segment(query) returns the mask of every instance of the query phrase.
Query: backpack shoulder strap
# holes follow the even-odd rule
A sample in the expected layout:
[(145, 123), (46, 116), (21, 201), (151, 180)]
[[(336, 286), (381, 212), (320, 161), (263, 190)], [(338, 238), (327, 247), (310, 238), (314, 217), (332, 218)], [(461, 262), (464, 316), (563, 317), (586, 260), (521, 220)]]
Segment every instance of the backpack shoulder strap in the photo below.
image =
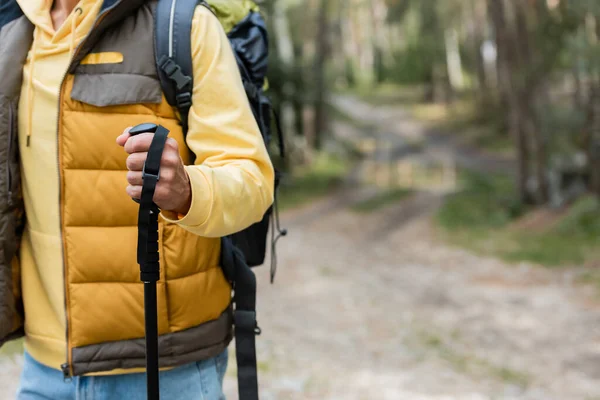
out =
[(192, 0), (159, 0), (155, 15), (155, 46), (156, 62), (158, 69), (158, 74), (165, 97), (170, 105), (177, 108), (180, 114), (181, 123), (185, 134), (187, 131), (187, 119), (192, 102), (193, 78), (193, 69), (191, 43), (192, 22), (196, 7), (201, 4), (207, 6), (204, 1)]
[[(192, 101), (193, 79), (193, 67), (191, 51), (191, 35), (193, 15), (197, 6), (202, 5), (213, 11), (206, 2), (195, 0), (159, 0), (155, 16), (155, 48), (157, 69), (163, 92), (170, 105), (178, 109), (184, 134), (187, 134), (187, 121)], [(247, 265), (240, 251), (235, 248), (229, 238), (222, 238), (221, 263), (226, 274), (234, 286), (234, 319), (238, 376), (238, 391), (240, 400), (259, 400), (255, 337), (260, 332), (256, 320), (256, 280), (254, 274)]]

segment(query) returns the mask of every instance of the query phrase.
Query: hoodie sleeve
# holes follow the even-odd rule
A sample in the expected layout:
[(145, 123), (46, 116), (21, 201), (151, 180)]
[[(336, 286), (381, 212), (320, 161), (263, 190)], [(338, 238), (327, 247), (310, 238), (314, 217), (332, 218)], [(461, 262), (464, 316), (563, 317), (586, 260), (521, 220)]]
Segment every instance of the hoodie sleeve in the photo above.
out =
[(225, 236), (243, 229), (260, 220), (273, 201), (274, 191), (274, 171), (258, 126), (255, 120), (242, 84), (239, 71), (228, 39), (220, 23), (214, 15), (203, 6), (198, 6), (194, 16), (192, 30), (192, 52), (194, 71), (193, 103), (189, 116), (189, 128), (186, 140), (189, 147), (196, 155), (195, 165), (185, 167), (190, 179), (192, 191), (191, 208), (185, 216), (177, 216), (164, 212), (163, 217), (200, 236), (211, 237)]

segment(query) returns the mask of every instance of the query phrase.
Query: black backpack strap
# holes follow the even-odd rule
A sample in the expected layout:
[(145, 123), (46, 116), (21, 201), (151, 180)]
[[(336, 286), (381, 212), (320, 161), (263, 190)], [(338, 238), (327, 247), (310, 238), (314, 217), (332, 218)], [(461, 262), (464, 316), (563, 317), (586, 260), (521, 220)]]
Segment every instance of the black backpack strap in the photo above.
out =
[[(155, 48), (158, 73), (164, 95), (170, 105), (178, 109), (184, 134), (187, 133), (189, 112), (191, 105), (193, 85), (193, 66), (191, 53), (191, 35), (193, 15), (197, 6), (202, 5), (213, 11), (204, 1), (192, 0), (159, 0), (156, 11), (155, 22)], [(260, 333), (256, 320), (256, 278), (247, 264), (241, 251), (234, 246), (230, 238), (222, 238), (221, 263), (227, 279), (233, 283), (234, 291), (233, 301), (235, 305), (234, 320), (238, 374), (239, 400), (258, 400), (258, 385), (255, 336)]]
[(233, 301), (235, 306), (234, 313), (234, 319), (238, 376), (238, 391), (240, 400), (259, 400), (256, 349), (255, 337), (261, 333), (257, 323), (256, 314), (256, 279), (254, 274), (247, 264), (241, 251), (234, 245), (229, 237), (221, 238), (222, 246), (222, 261), (223, 269), (228, 279), (234, 283), (234, 294)]
[(156, 11), (155, 20), (155, 45), (156, 63), (158, 67), (158, 74), (165, 97), (170, 105), (177, 108), (180, 114), (180, 118), (184, 133), (187, 133), (189, 112), (192, 102), (193, 78), (193, 69), (191, 43), (192, 22), (196, 7), (204, 2), (196, 0), (159, 0)]

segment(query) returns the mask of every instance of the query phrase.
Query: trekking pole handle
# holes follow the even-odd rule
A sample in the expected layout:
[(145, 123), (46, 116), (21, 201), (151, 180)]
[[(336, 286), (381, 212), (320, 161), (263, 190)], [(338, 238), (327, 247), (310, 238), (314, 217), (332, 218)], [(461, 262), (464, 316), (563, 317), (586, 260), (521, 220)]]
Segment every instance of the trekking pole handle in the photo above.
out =
[[(134, 136), (145, 133), (156, 133), (157, 129), (158, 129), (158, 125), (151, 123), (144, 123), (135, 126), (129, 130), (129, 135)], [(146, 170), (145, 165), (144, 163), (143, 174), (143, 178), (146, 174)], [(139, 204), (140, 204), (140, 200), (138, 199), (131, 199), (134, 201)], [(158, 181), (158, 176), (157, 179)]]

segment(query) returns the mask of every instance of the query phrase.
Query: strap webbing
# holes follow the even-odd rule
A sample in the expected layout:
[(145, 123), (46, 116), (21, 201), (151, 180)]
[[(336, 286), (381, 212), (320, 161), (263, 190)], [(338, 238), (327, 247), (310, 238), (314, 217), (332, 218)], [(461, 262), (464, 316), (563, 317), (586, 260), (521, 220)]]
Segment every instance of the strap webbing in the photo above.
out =
[[(195, 0), (159, 0), (157, 5), (155, 27), (155, 51), (159, 77), (164, 94), (169, 104), (179, 111), (183, 133), (187, 135), (188, 125), (188, 117), (191, 105), (193, 85), (193, 68), (191, 56), (191, 30), (192, 20), (196, 6), (201, 5), (212, 11), (207, 2)], [(253, 273), (247, 265), (241, 252), (233, 246), (230, 238), (222, 238), (222, 267), (229, 280), (233, 283), (235, 311), (234, 316), (238, 378), (239, 400), (258, 400), (258, 386), (255, 339), (258, 330), (256, 322), (256, 281)], [(192, 163), (196, 155), (190, 150)], [(247, 74), (243, 68), (241, 73), (248, 78)], [(242, 61), (235, 57), (239, 65)], [(173, 35), (168, 34), (171, 28)], [(173, 42), (168, 41), (172, 36)]]
[(279, 116), (275, 109), (273, 109), (273, 114), (278, 137), (278, 144), (280, 155), (280, 156), (283, 160), (285, 157), (285, 143), (284, 141), (282, 128)]
[(158, 208), (153, 201), (154, 193), (159, 179), (161, 158), (169, 132), (165, 127), (158, 126), (151, 144), (144, 167), (142, 191), (138, 216), (138, 252), (137, 257), (141, 270), (141, 280), (145, 282), (159, 281), (158, 227)]
[(180, 122), (185, 135), (188, 128), (188, 116), (192, 101), (193, 79), (193, 64), (191, 46), (191, 37), (193, 17), (197, 6), (202, 5), (212, 11), (210, 7), (204, 1), (194, 0), (160, 0), (157, 5), (155, 27), (155, 46), (156, 62), (159, 68), (158, 73), (162, 88), (166, 99), (170, 105), (177, 108), (180, 114)]
[(160, 277), (158, 222), (159, 209), (153, 201), (156, 186), (159, 180), (161, 158), (169, 132), (166, 128), (157, 125), (143, 170), (143, 181), (138, 218), (138, 249), (137, 258), (140, 265), (140, 277), (144, 284), (144, 303), (146, 356), (147, 390), (148, 400), (159, 400), (159, 366), (158, 343), (157, 308), (156, 285)]
[(230, 238), (226, 237), (222, 239), (222, 264), (226, 274), (233, 274), (227, 278), (234, 283), (234, 295), (233, 300), (235, 305), (234, 316), (237, 367), (238, 371), (238, 392), (240, 400), (259, 400), (255, 336), (261, 333), (256, 318), (256, 277), (245, 261), (243, 255), (239, 249), (233, 245)]

